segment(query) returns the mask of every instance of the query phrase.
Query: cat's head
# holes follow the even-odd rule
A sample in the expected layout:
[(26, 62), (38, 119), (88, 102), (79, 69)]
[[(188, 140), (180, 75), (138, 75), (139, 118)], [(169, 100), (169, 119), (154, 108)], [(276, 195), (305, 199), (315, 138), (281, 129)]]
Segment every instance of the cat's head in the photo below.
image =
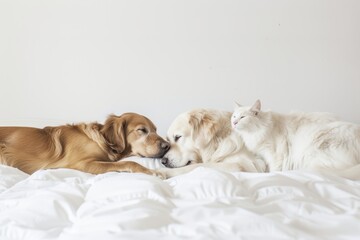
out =
[(258, 100), (251, 106), (242, 106), (237, 103), (231, 118), (231, 124), (234, 129), (240, 130), (245, 129), (249, 130), (254, 126), (256, 126), (256, 120), (261, 110), (261, 104), (260, 100)]

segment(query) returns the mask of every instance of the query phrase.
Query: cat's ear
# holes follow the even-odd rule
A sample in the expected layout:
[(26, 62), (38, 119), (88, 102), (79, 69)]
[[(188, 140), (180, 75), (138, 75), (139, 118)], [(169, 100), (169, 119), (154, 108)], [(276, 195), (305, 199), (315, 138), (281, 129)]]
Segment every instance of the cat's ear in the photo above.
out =
[(237, 107), (242, 107), (242, 105), (235, 101), (234, 104), (235, 102), (235, 107), (234, 105), (235, 109)]
[(256, 116), (261, 110), (261, 104), (260, 100), (257, 100), (251, 108), (250, 111), (252, 111)]

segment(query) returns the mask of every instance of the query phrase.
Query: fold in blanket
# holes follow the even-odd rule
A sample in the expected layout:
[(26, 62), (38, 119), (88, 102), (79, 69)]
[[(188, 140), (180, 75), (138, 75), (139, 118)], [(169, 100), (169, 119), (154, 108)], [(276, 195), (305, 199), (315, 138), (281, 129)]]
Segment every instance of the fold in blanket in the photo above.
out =
[(186, 174), (163, 181), (158, 178), (144, 174), (112, 173), (93, 175), (74, 170), (62, 169), (37, 171), (32, 175), (28, 175), (14, 168), (0, 165), (0, 239), (70, 239), (105, 240), (121, 239), (260, 239), (357, 239), (360, 234), (360, 182), (352, 181), (333, 176), (301, 172), (261, 173), (227, 173), (206, 168), (198, 168)]

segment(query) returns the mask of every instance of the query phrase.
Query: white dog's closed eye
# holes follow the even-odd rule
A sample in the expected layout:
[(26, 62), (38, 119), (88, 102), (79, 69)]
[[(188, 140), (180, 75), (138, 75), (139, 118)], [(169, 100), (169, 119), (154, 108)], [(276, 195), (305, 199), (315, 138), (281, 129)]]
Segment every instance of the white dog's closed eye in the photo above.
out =
[(175, 135), (174, 138), (174, 142), (176, 142), (183, 136), (179, 135)]

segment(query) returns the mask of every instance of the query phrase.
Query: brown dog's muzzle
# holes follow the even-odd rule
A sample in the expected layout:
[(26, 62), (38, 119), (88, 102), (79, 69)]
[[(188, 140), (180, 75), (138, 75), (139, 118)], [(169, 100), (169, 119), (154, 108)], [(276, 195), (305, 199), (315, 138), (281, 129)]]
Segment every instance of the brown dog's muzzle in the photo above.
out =
[(170, 144), (168, 142), (164, 141), (160, 141), (159, 146), (160, 151), (159, 156), (156, 157), (162, 158), (167, 152), (168, 152), (170, 148)]

